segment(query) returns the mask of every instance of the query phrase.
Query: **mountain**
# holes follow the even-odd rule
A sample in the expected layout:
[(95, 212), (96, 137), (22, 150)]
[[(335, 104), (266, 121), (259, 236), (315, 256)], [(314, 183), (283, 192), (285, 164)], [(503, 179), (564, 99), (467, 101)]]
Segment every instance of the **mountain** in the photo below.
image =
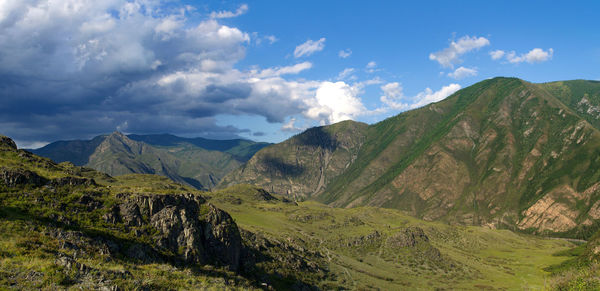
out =
[(257, 151), (268, 144), (239, 139), (231, 140), (212, 140), (200, 138), (184, 138), (166, 134), (158, 135), (126, 135), (116, 132), (110, 135), (97, 136), (91, 140), (58, 141), (31, 152), (50, 158), (57, 162), (68, 161), (80, 166), (85, 165), (112, 175), (120, 175), (132, 173), (157, 174), (168, 177), (174, 181), (198, 188), (210, 188), (217, 184), (223, 176), (246, 161)]
[(141, 135), (131, 134), (126, 136), (133, 140), (143, 142), (154, 146), (169, 147), (175, 147), (184, 144), (189, 144), (210, 151), (216, 151), (228, 153), (232, 155), (237, 159), (242, 162), (249, 160), (257, 151), (271, 144), (264, 142), (256, 142), (242, 139), (222, 140), (214, 140), (197, 137), (198, 138), (184, 138), (168, 134), (146, 135)]
[[(566, 255), (574, 244), (566, 240), (545, 238), (480, 227), (469, 227), (422, 221), (396, 210), (362, 207), (350, 209), (334, 208), (312, 201), (297, 203), (254, 186), (240, 185), (208, 193), (197, 191), (157, 175), (130, 174), (112, 177), (92, 169), (52, 161), (18, 149), (13, 141), (0, 135), (0, 285), (0, 289), (91, 290), (335, 290), (351, 289), (416, 290), (454, 289), (458, 290), (505, 289), (540, 289), (545, 286), (549, 273), (541, 269), (564, 264), (571, 257)], [(120, 154), (152, 151), (117, 133), (106, 139), (124, 149)]]
[(367, 128), (367, 124), (350, 121), (345, 121), (331, 126), (312, 128), (279, 144), (264, 148), (256, 153), (244, 166), (233, 171), (225, 177), (221, 183), (221, 187), (229, 186), (240, 183), (259, 185), (275, 193), (284, 194), (297, 200), (305, 199), (322, 193), (328, 183), (335, 177), (340, 174), (356, 159), (359, 149), (364, 142)]
[(56, 141), (38, 149), (30, 149), (29, 151), (37, 155), (49, 158), (58, 163), (68, 161), (76, 165), (81, 166), (85, 165), (88, 161), (90, 156), (108, 135), (99, 135), (90, 140)]
[[(239, 170), (231, 173), (223, 179), (223, 185), (251, 182), (283, 195), (307, 197), (338, 207), (372, 206), (399, 209), (426, 220), (440, 220), (459, 224), (482, 225), (495, 228), (513, 228), (530, 232), (586, 238), (598, 228), (597, 222), (600, 217), (600, 130), (600, 82), (582, 80), (536, 84), (513, 78), (495, 78), (486, 80), (459, 91), (442, 101), (409, 111), (355, 131), (344, 131), (349, 122), (309, 130), (281, 143), (262, 149)], [(344, 147), (329, 147), (321, 145), (303, 146), (301, 140), (310, 138), (316, 131), (321, 133), (320, 140), (343, 141)], [(326, 153), (335, 155), (336, 151), (349, 153), (334, 166), (326, 166)], [(321, 180), (318, 174), (322, 170), (327, 174)]]

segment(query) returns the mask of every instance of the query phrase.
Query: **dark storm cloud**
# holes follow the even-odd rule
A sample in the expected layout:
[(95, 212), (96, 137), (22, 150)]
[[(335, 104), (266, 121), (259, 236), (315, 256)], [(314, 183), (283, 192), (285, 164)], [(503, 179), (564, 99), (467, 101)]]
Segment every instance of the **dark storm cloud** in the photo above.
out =
[(286, 67), (278, 67), (240, 71), (234, 65), (245, 57), (245, 48), (251, 42), (248, 34), (234, 27), (229, 27), (208, 16), (199, 22), (195, 19), (190, 22), (188, 6), (166, 5), (159, 0), (112, 0), (96, 1), (72, 0), (54, 1), (0, 1), (0, 133), (8, 135), (23, 143), (87, 137), (120, 129), (127, 132), (144, 133), (157, 133), (166, 132), (183, 135), (200, 135), (218, 137), (232, 137), (250, 130), (216, 125), (215, 118), (218, 114), (263, 116), (268, 122), (284, 122), (289, 116), (302, 114), (308, 118), (319, 119), (325, 113), (334, 111), (314, 96), (322, 82), (306, 80), (288, 81), (282, 76), (296, 74), (313, 66), (309, 61)]

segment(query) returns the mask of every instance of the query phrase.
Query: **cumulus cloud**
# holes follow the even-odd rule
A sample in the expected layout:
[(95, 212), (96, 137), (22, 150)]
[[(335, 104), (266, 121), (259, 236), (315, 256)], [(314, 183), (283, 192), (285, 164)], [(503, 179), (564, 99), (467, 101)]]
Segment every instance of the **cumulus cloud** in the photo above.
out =
[[(387, 106), (387, 108), (381, 108), (377, 111), (385, 111), (390, 109), (395, 110), (406, 110), (418, 108), (434, 102), (440, 101), (453, 94), (457, 91), (461, 89), (460, 85), (455, 83), (444, 86), (439, 90), (434, 92), (432, 89), (428, 88), (411, 98), (404, 95), (402, 85), (397, 82), (388, 83), (380, 87), (383, 93), (379, 100)], [(402, 101), (404, 100), (412, 100), (410, 101)]]
[(239, 8), (235, 11), (226, 11), (212, 12), (210, 15), (211, 18), (215, 19), (232, 18), (240, 16), (244, 14), (248, 11), (248, 6), (247, 4), (243, 4), (239, 6)]
[(282, 125), (281, 130), (287, 132), (298, 132), (304, 130), (305, 128), (300, 127), (296, 126), (296, 122), (297, 122), (296, 118), (290, 118), (290, 120)]
[(322, 38), (317, 41), (310, 40), (310, 39), (303, 43), (297, 46), (294, 51), (294, 56), (295, 58), (299, 58), (305, 56), (309, 56), (316, 52), (324, 50), (326, 38)]
[(358, 96), (359, 90), (343, 82), (322, 82), (319, 86), (316, 92), (316, 100), (308, 105), (311, 107), (304, 113), (308, 118), (321, 121), (321, 124), (328, 124), (350, 119), (353, 119), (365, 113), (366, 109)]
[(515, 52), (511, 51), (510, 53), (506, 54), (506, 60), (511, 63), (515, 64), (524, 62), (531, 63), (539, 63), (547, 61), (551, 59), (553, 55), (553, 49), (551, 48), (546, 51), (542, 49), (538, 48), (534, 48), (527, 53), (523, 54), (517, 56)]
[(493, 50), (495, 51), (490, 51), (490, 53), (489, 53), (492, 59), (493, 60), (497, 60), (502, 58), (505, 54), (506, 53), (502, 50)]
[(341, 58), (347, 58), (351, 56), (352, 52), (350, 49), (345, 49), (347, 50), (341, 50), (338, 52), (338, 56)]
[(453, 78), (459, 80), (467, 77), (476, 76), (478, 73), (477, 69), (473, 68), (469, 68), (463, 67), (462, 66), (458, 68), (453, 72), (447, 74), (448, 76)]
[(460, 56), (471, 51), (479, 49), (490, 44), (489, 40), (483, 37), (476, 37), (464, 36), (457, 41), (452, 41), (449, 46), (443, 50), (433, 53), (429, 54), (429, 59), (437, 62), (444, 67), (449, 68), (453, 68), (456, 63), (461, 63)]
[[(251, 133), (248, 129), (218, 125), (215, 117), (221, 114), (262, 116), (270, 123), (283, 123), (291, 116), (302, 116), (324, 123), (357, 117), (363, 109), (358, 90), (343, 82), (335, 83), (291, 78), (313, 66), (309, 61), (285, 66), (240, 70), (234, 66), (244, 58), (251, 36), (240, 29), (222, 24), (218, 19), (246, 12), (246, 5), (231, 14), (221, 11), (202, 21), (188, 19), (189, 7), (173, 7), (158, 1), (130, 1), (117, 0), (97, 1), (75, 0), (53, 1), (32, 0), (28, 1), (0, 1), (0, 126), (2, 133), (13, 137), (23, 144), (60, 139), (82, 138), (112, 131), (119, 128), (138, 133), (169, 133), (217, 138), (229, 138)], [(325, 38), (299, 48), (298, 55), (305, 56), (323, 48)]]

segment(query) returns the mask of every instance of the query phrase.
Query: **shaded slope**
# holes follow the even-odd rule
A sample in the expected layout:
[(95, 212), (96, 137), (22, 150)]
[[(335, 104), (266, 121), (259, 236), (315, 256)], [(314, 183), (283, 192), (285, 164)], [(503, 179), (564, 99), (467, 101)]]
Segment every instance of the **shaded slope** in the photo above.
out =
[(214, 140), (197, 137), (198, 138), (185, 138), (167, 134), (145, 135), (140, 135), (132, 134), (127, 137), (133, 140), (144, 142), (150, 145), (168, 147), (175, 147), (184, 144), (190, 144), (209, 151), (217, 151), (229, 153), (239, 160), (244, 162), (250, 159), (252, 155), (262, 148), (268, 146), (270, 143), (262, 142), (255, 142), (243, 139), (221, 140)]
[(133, 173), (158, 174), (166, 176), (175, 181), (199, 188), (211, 188), (215, 185), (228, 173), (246, 161), (259, 150), (269, 144), (240, 139), (230, 140), (212, 140), (200, 138), (184, 138), (166, 134), (159, 135), (130, 135), (107, 141), (112, 136), (106, 135), (98, 136), (91, 140), (58, 141), (36, 150), (31, 150), (32, 152), (52, 159), (57, 162), (68, 161), (80, 166), (86, 165), (113, 175), (119, 175)]
[(49, 144), (41, 148), (30, 150), (34, 154), (49, 158), (58, 163), (68, 161), (78, 166), (82, 166), (87, 163), (91, 154), (95, 151), (98, 146), (106, 137), (105, 135), (101, 135), (89, 140), (58, 141)]
[(103, 172), (113, 176), (136, 173), (145, 174), (155, 174), (167, 177), (174, 181), (200, 189), (204, 186), (199, 181), (191, 177), (182, 176), (178, 172), (181, 162), (178, 158), (168, 152), (157, 149), (147, 144), (131, 140), (119, 132), (115, 132), (107, 137), (96, 149), (94, 153), (90, 156), (87, 166)]
[(233, 171), (225, 177), (221, 183), (220, 187), (243, 183), (251, 184), (266, 188), (275, 193), (287, 195), (296, 199), (304, 199), (321, 193), (332, 178), (342, 173), (352, 163), (364, 141), (364, 136), (367, 128), (366, 124), (350, 121), (345, 121), (329, 126), (312, 128), (281, 143), (264, 148), (258, 152), (242, 167)]

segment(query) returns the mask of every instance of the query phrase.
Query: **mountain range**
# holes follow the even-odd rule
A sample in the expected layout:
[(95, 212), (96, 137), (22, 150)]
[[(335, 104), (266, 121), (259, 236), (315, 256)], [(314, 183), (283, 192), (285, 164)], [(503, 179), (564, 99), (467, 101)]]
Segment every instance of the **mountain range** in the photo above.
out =
[[(67, 162), (57, 163), (17, 148), (10, 138), (0, 137), (0, 289), (87, 290), (333, 290), (351, 289), (416, 290), (444, 289), (461, 290), (543, 288), (550, 286), (560, 288), (583, 282), (580, 277), (557, 275), (575, 264), (587, 265), (598, 257), (594, 250), (598, 243), (578, 246), (570, 240), (552, 239), (481, 227), (469, 227), (419, 220), (397, 210), (370, 207), (332, 208), (314, 201), (295, 202), (252, 185), (238, 185), (211, 192), (202, 192), (157, 175), (130, 174), (113, 177), (86, 167), (79, 167)], [(557, 272), (549, 282), (549, 272)]]
[(501, 77), (486, 80), (459, 91), (442, 101), (403, 113), (372, 125), (349, 121), (310, 129), (283, 142), (261, 149), (244, 165), (228, 174), (221, 183), (222, 187), (242, 183), (249, 183), (298, 200), (312, 199), (337, 207), (375, 206), (402, 210), (422, 219), (472, 225), (484, 225), (494, 228), (508, 228), (537, 233), (584, 237), (588, 236), (598, 228), (596, 220), (600, 218), (600, 82), (581, 80), (535, 84), (518, 79)]
[[(0, 239), (0, 286), (12, 285), (27, 288), (72, 288), (94, 289), (116, 286), (127, 289), (139, 285), (151, 289), (243, 288), (300, 290), (352, 288), (357, 289), (517, 289), (598, 290), (599, 284), (600, 240), (600, 81), (576, 80), (535, 84), (515, 78), (497, 77), (460, 90), (441, 101), (408, 111), (371, 125), (352, 121), (311, 128), (275, 145), (242, 140), (219, 141), (163, 135), (127, 135), (117, 132), (84, 141), (59, 141), (31, 152), (17, 149), (12, 139), (0, 136), (0, 228), (6, 235)], [(18, 263), (33, 258), (27, 268)], [(149, 276), (153, 282), (138, 281)]]
[(215, 186), (225, 174), (238, 167), (252, 156), (255, 152), (270, 144), (240, 139), (228, 140), (213, 140), (201, 138), (185, 138), (167, 134), (153, 135), (125, 135), (119, 132), (115, 132), (109, 135), (102, 135), (89, 140), (58, 141), (30, 151), (38, 155), (50, 158), (56, 162), (67, 161), (79, 166), (87, 166), (112, 175), (119, 175), (135, 173), (146, 174), (155, 174), (165, 176), (174, 181), (200, 189), (209, 189)]

